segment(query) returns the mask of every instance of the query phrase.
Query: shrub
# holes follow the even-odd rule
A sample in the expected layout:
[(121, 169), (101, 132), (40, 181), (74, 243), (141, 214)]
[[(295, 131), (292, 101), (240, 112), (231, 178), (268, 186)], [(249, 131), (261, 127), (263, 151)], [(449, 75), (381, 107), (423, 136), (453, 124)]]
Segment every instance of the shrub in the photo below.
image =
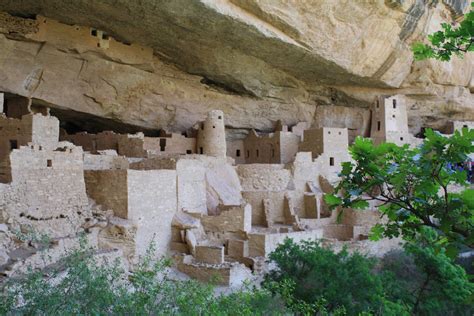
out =
[(129, 275), (120, 266), (118, 261), (107, 263), (100, 262), (92, 255), (93, 251), (83, 242), (80, 248), (73, 250), (64, 257), (57, 268), (40, 271), (32, 271), (24, 276), (9, 280), (0, 286), (0, 315), (7, 315), (153, 315), (258, 315), (269, 314), (276, 315), (289, 313), (279, 298), (265, 289), (246, 287), (229, 295), (216, 295), (214, 287), (210, 284), (203, 284), (192, 280), (180, 281), (170, 280), (165, 268), (169, 266), (169, 260), (152, 260), (153, 247), (150, 247), (149, 253), (144, 257), (135, 272)]
[(428, 315), (472, 315), (474, 311), (472, 304), (472, 296), (474, 292), (474, 284), (470, 283), (466, 273), (462, 267), (456, 264), (443, 252), (437, 253), (434, 248), (418, 244), (406, 244), (406, 251), (394, 251), (386, 255), (381, 261), (382, 276), (386, 293), (391, 299), (401, 301), (413, 314)]
[[(417, 240), (417, 243), (406, 243), (404, 251), (400, 250), (390, 252), (381, 259), (369, 258), (358, 253), (350, 254), (345, 250), (335, 253), (330, 249), (322, 247), (316, 242), (303, 242), (298, 244), (288, 239), (270, 255), (270, 260), (276, 264), (276, 268), (265, 276), (264, 286), (274, 293), (279, 293), (288, 307), (295, 312), (308, 311), (325, 311), (336, 314), (360, 315), (369, 313), (379, 315), (474, 315), (474, 309), (472, 302), (474, 291), (474, 284), (470, 282), (464, 269), (456, 263), (441, 250), (430, 246), (432, 241)], [(280, 287), (286, 283), (290, 286)]]
[(329, 249), (321, 247), (317, 242), (307, 241), (297, 244), (288, 238), (269, 257), (278, 267), (266, 275), (265, 280), (266, 287), (273, 282), (290, 282), (295, 285), (293, 295), (295, 300), (301, 300), (309, 304), (325, 300), (325, 306), (329, 312), (333, 312), (344, 307), (348, 315), (357, 315), (364, 312), (370, 312), (381, 315), (386, 309), (399, 310), (404, 310), (395, 303), (389, 303), (385, 297), (381, 278), (372, 272), (376, 261), (357, 253), (351, 255), (346, 250), (336, 253)]

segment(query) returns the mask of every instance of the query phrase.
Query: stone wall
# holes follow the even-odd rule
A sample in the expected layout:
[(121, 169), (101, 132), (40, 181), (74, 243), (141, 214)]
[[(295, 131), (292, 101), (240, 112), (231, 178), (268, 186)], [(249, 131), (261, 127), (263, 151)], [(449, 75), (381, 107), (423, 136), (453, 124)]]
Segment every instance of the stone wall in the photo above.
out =
[(207, 199), (205, 174), (206, 170), (203, 163), (201, 161), (193, 159), (180, 159), (176, 164), (178, 195), (178, 210), (184, 210), (188, 212), (196, 213), (207, 214)]
[(128, 195), (127, 178), (128, 170), (87, 170), (85, 173), (85, 179), (87, 191), (87, 195), (105, 208), (113, 210), (115, 216), (125, 219), (128, 219)]
[(222, 207), (220, 210), (219, 215), (210, 216), (204, 215), (200, 218), (202, 226), (206, 232), (242, 232), (247, 233), (251, 231), (252, 221), (252, 208), (250, 204), (239, 206), (234, 206)]
[(89, 196), (104, 207), (113, 210), (115, 216), (131, 221), (137, 230), (132, 237), (132, 241), (134, 249), (133, 255), (144, 255), (149, 246), (154, 243), (156, 254), (160, 256), (165, 255), (169, 249), (171, 238), (171, 222), (177, 209), (177, 176), (175, 170), (95, 170), (86, 172), (87, 191)]
[(82, 150), (77, 147), (62, 147), (60, 142), (58, 150), (39, 149), (39, 146), (29, 147), (22, 147), (11, 152), (11, 168), (12, 180), (11, 187), (16, 193), (18, 200), (10, 201), (8, 213), (12, 216), (19, 225), (29, 225), (40, 231), (47, 233), (52, 237), (66, 236), (77, 232), (85, 217), (90, 216), (84, 180)]
[(253, 257), (266, 256), (276, 249), (286, 238), (290, 238), (295, 242), (299, 242), (303, 240), (315, 240), (323, 238), (323, 232), (320, 228), (319, 230), (304, 232), (278, 233), (251, 233), (248, 235), (249, 241), (249, 255)]
[(138, 227), (135, 243), (136, 247), (136, 251), (138, 255), (144, 255), (152, 241), (155, 245), (156, 255), (161, 256), (166, 255), (170, 247), (171, 237), (171, 222), (177, 210), (177, 202), (176, 198), (177, 194), (176, 171), (172, 170), (151, 170), (147, 171), (129, 170), (127, 174), (128, 196), (128, 214), (127, 218), (132, 220)]

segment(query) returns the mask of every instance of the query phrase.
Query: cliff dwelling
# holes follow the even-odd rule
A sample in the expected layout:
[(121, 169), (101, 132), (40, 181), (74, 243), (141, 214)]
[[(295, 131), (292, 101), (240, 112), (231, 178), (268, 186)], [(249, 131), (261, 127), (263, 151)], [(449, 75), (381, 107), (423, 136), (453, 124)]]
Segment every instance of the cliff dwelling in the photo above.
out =
[[(373, 203), (364, 211), (346, 209), (343, 218), (325, 202), (324, 195), (333, 192), (340, 180), (341, 164), (352, 160), (349, 149), (357, 136), (371, 138), (374, 144), (391, 143), (416, 147), (422, 143), (423, 129), (430, 128), (448, 135), (464, 128), (474, 128), (474, 86), (473, 55), (455, 60), (445, 67), (436, 61), (413, 61), (408, 44), (423, 36), (436, 20), (451, 20), (453, 12), (445, 2), (425, 7), (410, 27), (403, 1), (380, 1), (372, 18), (360, 17), (360, 4), (351, 4), (358, 26), (339, 18), (322, 18), (321, 31), (309, 27), (310, 12), (293, 12), (299, 19), (284, 15), (272, 18), (278, 11), (268, 0), (258, 4), (265, 8), (258, 10), (248, 1), (215, 1), (217, 7), (192, 4), (181, 13), (186, 17), (168, 16), (169, 12), (181, 12), (172, 3), (165, 5), (152, 20), (147, 12), (139, 19), (132, 4), (128, 4), (132, 17), (112, 17), (101, 11), (82, 17), (77, 3), (67, 9), (52, 5), (39, 9), (29, 1), (0, 1), (0, 278), (11, 278), (31, 267), (49, 266), (68, 248), (78, 244), (82, 233), (97, 252), (118, 257), (132, 271), (152, 242), (154, 257), (172, 257), (172, 269), (201, 281), (211, 281), (217, 274), (220, 286), (233, 287), (260, 276), (269, 254), (288, 237), (295, 241), (315, 240), (338, 249), (345, 247), (379, 257), (399, 246), (399, 239), (368, 240), (371, 227), (386, 220), (379, 213), (380, 203)], [(40, 231), (52, 238), (48, 262), (40, 261), (38, 251), (15, 257), (16, 241), (13, 233), (30, 231)], [(359, 45), (333, 30), (330, 23), (338, 23), (365, 42)], [(388, 14), (387, 35), (365, 23)], [(214, 27), (203, 20), (198, 33), (184, 31), (198, 19), (215, 19), (220, 27)], [(327, 40), (330, 36), (348, 44), (343, 50)], [(169, 18), (170, 29), (158, 23)], [(136, 21), (141, 19), (148, 31), (137, 26)], [(291, 5), (280, 3), (284, 12)], [(328, 4), (323, 10), (336, 11)], [(108, 20), (121, 20), (111, 25)]]

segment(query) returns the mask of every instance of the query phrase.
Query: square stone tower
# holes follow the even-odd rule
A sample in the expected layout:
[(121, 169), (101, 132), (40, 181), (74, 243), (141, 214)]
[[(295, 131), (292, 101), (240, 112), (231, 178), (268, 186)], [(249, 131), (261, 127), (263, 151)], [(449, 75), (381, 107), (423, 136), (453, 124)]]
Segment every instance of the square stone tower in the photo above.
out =
[(400, 145), (407, 143), (410, 139), (410, 136), (408, 128), (408, 121), (405, 100), (402, 95), (389, 96), (391, 97), (384, 96), (378, 97), (372, 107), (371, 111), (372, 115), (371, 126), (371, 137), (376, 145), (385, 142), (391, 142)]

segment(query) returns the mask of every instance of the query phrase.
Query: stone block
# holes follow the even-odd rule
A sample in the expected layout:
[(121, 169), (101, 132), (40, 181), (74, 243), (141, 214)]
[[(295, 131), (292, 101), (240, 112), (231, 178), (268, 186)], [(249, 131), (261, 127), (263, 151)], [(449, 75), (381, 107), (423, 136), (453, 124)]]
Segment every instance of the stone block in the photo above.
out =
[(230, 239), (228, 242), (227, 246), (228, 250), (228, 255), (233, 258), (238, 259), (244, 258), (249, 256), (249, 251), (248, 242), (247, 240), (243, 240)]
[(203, 263), (214, 264), (223, 264), (224, 262), (224, 247), (222, 246), (211, 246), (199, 245), (195, 247), (195, 255), (196, 261)]

